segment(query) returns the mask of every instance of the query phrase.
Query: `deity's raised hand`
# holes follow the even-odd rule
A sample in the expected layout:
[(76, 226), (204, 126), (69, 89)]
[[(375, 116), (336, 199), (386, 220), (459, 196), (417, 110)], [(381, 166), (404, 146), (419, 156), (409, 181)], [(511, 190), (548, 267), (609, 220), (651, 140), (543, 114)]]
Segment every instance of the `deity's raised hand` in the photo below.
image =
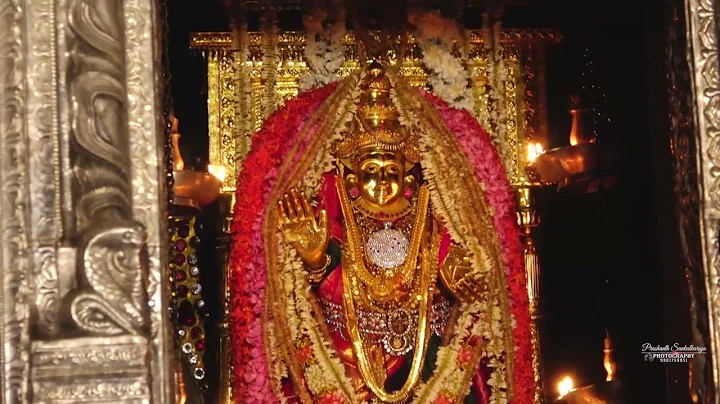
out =
[(326, 252), (329, 242), (329, 226), (326, 210), (321, 210), (317, 219), (308, 199), (303, 193), (299, 193), (293, 188), (289, 193), (285, 195), (279, 203), (280, 223), (285, 240), (293, 245), (304, 262), (312, 269), (317, 269), (326, 265)]

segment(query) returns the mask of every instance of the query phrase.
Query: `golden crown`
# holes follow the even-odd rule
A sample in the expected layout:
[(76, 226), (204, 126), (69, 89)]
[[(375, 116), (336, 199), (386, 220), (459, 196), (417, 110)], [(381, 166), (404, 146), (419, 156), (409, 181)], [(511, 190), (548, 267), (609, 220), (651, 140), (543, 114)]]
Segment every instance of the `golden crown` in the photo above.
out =
[(365, 81), (361, 85), (362, 91), (358, 111), (355, 116), (351, 130), (338, 144), (336, 150), (336, 156), (342, 160), (345, 165), (350, 166), (348, 160), (355, 156), (364, 149), (372, 148), (393, 151), (400, 151), (410, 167), (420, 161), (419, 139), (399, 123), (399, 113), (390, 96), (392, 85), (383, 68), (379, 63), (374, 62), (369, 67)]

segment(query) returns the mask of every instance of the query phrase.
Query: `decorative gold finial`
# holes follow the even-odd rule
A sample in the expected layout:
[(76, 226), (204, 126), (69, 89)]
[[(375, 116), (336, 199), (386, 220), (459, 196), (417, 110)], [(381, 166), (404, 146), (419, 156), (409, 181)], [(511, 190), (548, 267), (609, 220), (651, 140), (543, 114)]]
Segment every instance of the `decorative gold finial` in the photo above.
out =
[(345, 165), (350, 166), (350, 158), (363, 149), (372, 148), (401, 152), (410, 167), (420, 161), (419, 140), (407, 128), (400, 124), (398, 111), (391, 98), (392, 83), (385, 72), (384, 66), (377, 62), (372, 62), (367, 69), (367, 76), (361, 84), (362, 92), (357, 112), (350, 132), (338, 144), (336, 150), (336, 156), (342, 160)]

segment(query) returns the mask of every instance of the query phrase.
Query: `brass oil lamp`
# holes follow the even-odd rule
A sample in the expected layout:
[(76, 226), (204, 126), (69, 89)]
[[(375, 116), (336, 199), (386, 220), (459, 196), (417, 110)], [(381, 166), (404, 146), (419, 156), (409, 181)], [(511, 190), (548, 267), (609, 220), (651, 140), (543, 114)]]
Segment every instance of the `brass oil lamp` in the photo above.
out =
[(572, 96), (571, 101), (570, 114), (572, 118), (571, 131), (569, 138), (569, 146), (551, 149), (538, 154), (532, 163), (531, 168), (534, 175), (542, 182), (557, 184), (558, 191), (565, 189), (573, 189), (582, 192), (590, 193), (613, 187), (615, 183), (615, 178), (607, 174), (612, 165), (612, 159), (609, 151), (598, 142), (587, 120), (588, 109), (583, 108), (581, 99), (577, 96)]

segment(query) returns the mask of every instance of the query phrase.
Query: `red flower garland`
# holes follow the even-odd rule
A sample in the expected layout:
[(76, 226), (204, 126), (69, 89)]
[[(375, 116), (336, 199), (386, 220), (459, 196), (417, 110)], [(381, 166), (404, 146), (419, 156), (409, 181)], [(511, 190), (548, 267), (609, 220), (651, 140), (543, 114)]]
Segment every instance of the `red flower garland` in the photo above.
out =
[(264, 301), (264, 285), (250, 284), (249, 279), (256, 278), (258, 274), (264, 279), (266, 270), (262, 245), (262, 218), (268, 203), (268, 195), (275, 185), (277, 172), (308, 118), (335, 89), (337, 85), (334, 84), (306, 93), (286, 102), (285, 107), (275, 112), (268, 118), (260, 131), (254, 136), (252, 148), (244, 162), (237, 186), (233, 223), (231, 229), (230, 275), (229, 279), (230, 295), (230, 314), (231, 360), (233, 368), (234, 396), (236, 402), (247, 402), (250, 393), (245, 382), (246, 378), (254, 378), (254, 374), (247, 374), (247, 365), (259, 355), (264, 355), (263, 347), (249, 340), (252, 324), (262, 316)]

